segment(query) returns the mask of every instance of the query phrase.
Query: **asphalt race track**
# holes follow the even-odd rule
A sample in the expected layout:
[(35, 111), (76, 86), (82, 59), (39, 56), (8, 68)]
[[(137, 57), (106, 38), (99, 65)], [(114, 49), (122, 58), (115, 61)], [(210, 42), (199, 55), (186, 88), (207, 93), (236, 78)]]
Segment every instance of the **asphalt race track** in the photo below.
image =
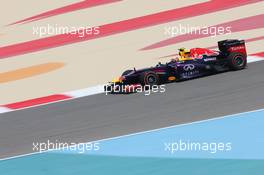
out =
[(0, 157), (3, 158), (32, 152), (32, 143), (41, 141), (54, 140), (74, 142), (86, 142), (111, 137), (169, 126), (184, 123), (222, 116), (235, 113), (264, 108), (264, 61), (254, 63), (250, 63), (247, 69), (240, 71), (223, 73), (216, 75), (183, 82), (167, 84), (165, 93), (158, 93), (147, 96), (142, 93), (127, 95), (109, 95), (101, 94), (47, 105), (3, 114), (0, 114)]

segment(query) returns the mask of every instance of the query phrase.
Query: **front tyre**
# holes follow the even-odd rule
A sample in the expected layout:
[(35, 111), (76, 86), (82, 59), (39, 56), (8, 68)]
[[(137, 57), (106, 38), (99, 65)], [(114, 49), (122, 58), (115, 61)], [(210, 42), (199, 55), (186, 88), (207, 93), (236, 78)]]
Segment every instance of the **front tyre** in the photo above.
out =
[(141, 74), (140, 79), (140, 81), (141, 85), (145, 86), (146, 85), (152, 86), (154, 85), (158, 85), (160, 82), (159, 77), (155, 72), (149, 71), (150, 72), (145, 72)]
[(245, 68), (247, 64), (247, 58), (245, 54), (239, 53), (232, 53), (228, 56), (227, 60), (228, 58), (229, 67), (233, 70), (240, 70)]

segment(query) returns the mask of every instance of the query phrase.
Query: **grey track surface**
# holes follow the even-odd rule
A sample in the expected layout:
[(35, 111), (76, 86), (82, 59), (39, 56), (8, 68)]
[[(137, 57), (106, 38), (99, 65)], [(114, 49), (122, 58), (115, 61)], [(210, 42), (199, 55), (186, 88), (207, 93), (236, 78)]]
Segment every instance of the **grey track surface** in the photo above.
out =
[(246, 111), (264, 108), (264, 61), (249, 64), (248, 69), (235, 72), (229, 72), (216, 75), (178, 83), (166, 84), (166, 93), (160, 94), (153, 94), (146, 96), (143, 94), (121, 95), (96, 95), (47, 105), (8, 113), (4, 114), (0, 114), (0, 157), (2, 158), (32, 152), (32, 143), (42, 141), (46, 142), (47, 140), (65, 142), (85, 142), (142, 131), (153, 129), (216, 117)]

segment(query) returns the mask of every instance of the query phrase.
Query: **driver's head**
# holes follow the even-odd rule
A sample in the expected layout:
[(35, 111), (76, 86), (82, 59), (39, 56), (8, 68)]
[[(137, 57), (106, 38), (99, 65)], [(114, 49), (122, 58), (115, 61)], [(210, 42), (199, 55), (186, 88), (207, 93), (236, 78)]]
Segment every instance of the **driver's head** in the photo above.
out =
[(184, 57), (189, 57), (190, 55), (190, 50), (184, 48), (180, 48), (179, 51), (179, 56)]

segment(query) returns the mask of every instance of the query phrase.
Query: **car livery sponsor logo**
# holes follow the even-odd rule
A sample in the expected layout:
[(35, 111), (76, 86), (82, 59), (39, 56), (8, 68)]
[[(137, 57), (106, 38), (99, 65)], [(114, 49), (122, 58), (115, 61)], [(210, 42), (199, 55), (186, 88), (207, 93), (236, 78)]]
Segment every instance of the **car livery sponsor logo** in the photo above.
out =
[(245, 46), (239, 46), (235, 47), (230, 47), (229, 51), (230, 50), (231, 51), (235, 51), (245, 49)]
[(188, 65), (184, 65), (183, 69), (186, 71), (191, 71), (195, 69), (195, 66), (192, 64), (186, 64)]
[(205, 58), (204, 61), (215, 61), (216, 59), (216, 57), (211, 57), (213, 58)]
[(181, 74), (182, 78), (188, 78), (195, 75), (201, 73), (197, 70), (193, 71), (187, 72), (185, 72)]

